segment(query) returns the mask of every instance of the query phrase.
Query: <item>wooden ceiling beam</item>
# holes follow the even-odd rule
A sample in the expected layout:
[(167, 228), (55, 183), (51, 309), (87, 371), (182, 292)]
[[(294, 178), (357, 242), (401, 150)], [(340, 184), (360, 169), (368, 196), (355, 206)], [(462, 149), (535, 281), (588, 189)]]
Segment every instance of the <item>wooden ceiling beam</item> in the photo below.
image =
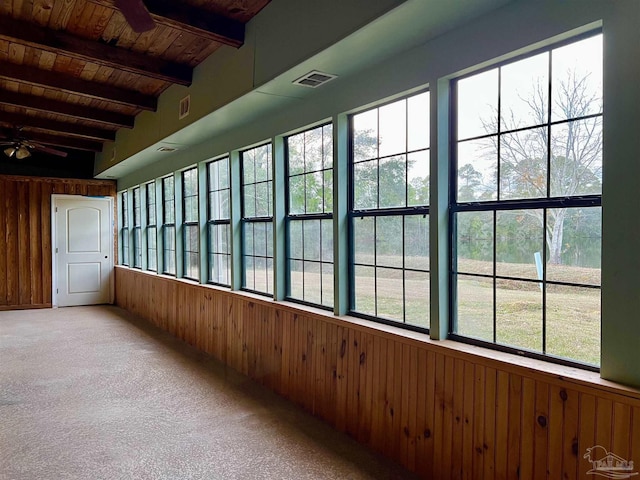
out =
[(47, 113), (51, 113), (92, 121), (103, 123), (114, 126), (132, 128), (134, 125), (134, 117), (113, 112), (88, 107), (78, 104), (72, 104), (60, 101), (14, 92), (4, 90), (0, 90), (0, 104), (25, 108)]
[(144, 0), (145, 5), (156, 23), (190, 32), (217, 42), (238, 48), (244, 44), (245, 27), (242, 22), (223, 16), (207, 10), (193, 7), (185, 3), (165, 0)]
[(7, 112), (0, 112), (0, 123), (4, 123), (12, 127), (22, 126), (29, 129), (36, 129), (51, 133), (57, 132), (61, 134), (77, 137), (95, 140), (115, 140), (116, 131), (91, 127), (84, 125), (55, 121), (49, 119), (38, 117)]
[(96, 64), (159, 80), (189, 86), (192, 80), (192, 67), (123, 49), (103, 43), (74, 36), (62, 31), (55, 31), (4, 15), (0, 19), (0, 39), (26, 45), (58, 54), (62, 53)]
[[(244, 44), (245, 26), (243, 22), (200, 8), (194, 7), (188, 4), (171, 0), (142, 0), (155, 23), (180, 30), (224, 44), (238, 48)], [(114, 0), (91, 0), (92, 3), (96, 3), (109, 8), (114, 8)]]
[(138, 92), (123, 89), (104, 84), (84, 80), (59, 73), (27, 66), (1, 62), (0, 67), (0, 78), (24, 83), (29, 85), (55, 89), (69, 93), (100, 100), (104, 100), (126, 106), (151, 111), (155, 111), (157, 107), (157, 99), (152, 96), (142, 94)]
[(101, 152), (102, 148), (102, 143), (98, 142), (75, 138), (71, 138), (62, 136), (46, 134), (32, 131), (24, 132), (24, 130), (21, 136), (28, 140), (48, 146), (68, 148), (79, 150), (94, 152)]

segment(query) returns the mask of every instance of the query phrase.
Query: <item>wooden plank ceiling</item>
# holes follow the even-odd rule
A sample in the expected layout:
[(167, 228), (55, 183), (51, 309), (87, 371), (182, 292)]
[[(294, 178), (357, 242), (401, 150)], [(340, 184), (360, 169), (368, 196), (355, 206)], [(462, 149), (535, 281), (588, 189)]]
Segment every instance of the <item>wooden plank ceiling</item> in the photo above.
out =
[[(156, 27), (139, 34), (130, 26), (116, 4), (130, 0), (0, 0), (0, 141), (10, 139), (20, 127), (20, 135), (29, 141), (85, 158), (94, 159), (86, 152), (100, 152), (105, 141), (114, 139), (117, 129), (133, 127), (134, 117), (143, 110), (155, 111), (158, 96), (173, 83), (190, 85), (193, 68), (224, 44), (238, 48), (243, 44), (245, 23), (258, 13), (270, 0), (143, 0)], [(51, 156), (53, 162), (61, 157)], [(1, 155), (0, 162), (8, 159)]]

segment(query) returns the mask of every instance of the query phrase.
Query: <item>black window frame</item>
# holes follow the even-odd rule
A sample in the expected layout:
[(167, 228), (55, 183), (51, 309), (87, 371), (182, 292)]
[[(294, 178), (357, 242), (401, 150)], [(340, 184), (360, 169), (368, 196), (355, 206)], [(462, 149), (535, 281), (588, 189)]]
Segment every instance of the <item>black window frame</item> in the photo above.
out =
[[(182, 200), (182, 242), (182, 253), (183, 261), (182, 276), (183, 278), (199, 282), (200, 276), (200, 251), (199, 240), (200, 236), (199, 227), (199, 194), (198, 169), (197, 166), (181, 171), (181, 178)], [(192, 195), (187, 195), (187, 175), (195, 173), (195, 183)], [(188, 217), (188, 200), (195, 201), (196, 212), (195, 219)], [(198, 275), (191, 275), (195, 272), (189, 272), (190, 258), (195, 258), (195, 268)], [(195, 230), (195, 239), (190, 236), (194, 234)], [(196, 249), (194, 251), (194, 244)]]
[[(273, 153), (271, 141), (240, 151), (240, 158), (241, 219), (242, 233), (242, 290), (266, 296), (272, 296), (274, 292), (273, 277), (274, 270), (273, 239), (273, 212), (274, 208), (273, 189)], [(267, 165), (266, 180), (256, 180), (256, 168), (253, 173), (254, 180), (245, 182), (245, 155), (262, 148), (267, 148)], [(267, 215), (247, 215), (246, 192), (248, 186), (252, 186), (254, 190), (254, 200), (253, 211), (257, 211), (258, 204), (257, 185), (265, 185), (270, 202), (267, 206)], [(256, 261), (261, 261), (265, 263), (265, 277), (266, 291), (256, 289)], [(264, 255), (256, 255), (256, 228), (260, 229), (264, 228), (265, 244)], [(249, 257), (253, 266), (253, 288), (247, 287), (248, 261)], [(247, 234), (251, 230), (253, 251), (250, 255), (247, 251)], [(272, 277), (268, 278), (270, 270)], [(269, 268), (269, 260), (271, 265)]]
[(122, 219), (122, 224), (120, 232), (122, 256), (120, 264), (125, 266), (129, 266), (130, 247), (129, 243), (130, 239), (129, 224), (128, 205), (127, 207), (128, 199), (128, 193), (125, 189), (120, 195)]
[[(499, 213), (529, 210), (543, 210), (543, 231), (547, 223), (548, 211), (555, 209), (593, 209), (602, 207), (602, 193), (552, 196), (552, 150), (551, 133), (552, 127), (569, 123), (598, 118), (602, 121), (604, 112), (556, 120), (552, 120), (552, 50), (559, 48), (602, 34), (602, 29), (596, 29), (534, 50), (515, 57), (469, 73), (451, 80), (450, 85), (450, 146), (449, 235), (449, 304), (448, 337), (453, 340), (522, 356), (598, 372), (598, 366), (576, 360), (547, 353), (547, 286), (572, 287), (584, 289), (601, 290), (601, 285), (551, 280), (547, 278), (548, 239), (543, 238), (542, 259), (543, 279), (497, 275), (497, 217)], [(501, 71), (503, 67), (545, 52), (549, 52), (547, 103), (548, 116), (545, 122), (508, 130), (502, 130), (501, 89)], [(501, 186), (500, 167), (500, 136), (528, 131), (545, 127), (547, 138), (546, 165), (546, 196), (517, 199), (500, 199)], [(498, 281), (516, 281), (540, 285), (542, 296), (542, 352), (497, 342), (497, 316), (496, 287)], [(459, 139), (457, 129), (458, 82), (467, 78), (498, 69), (498, 101), (497, 132)], [(458, 201), (458, 143), (480, 140), (497, 136), (496, 198), (491, 200), (467, 201)], [(486, 212), (493, 213), (492, 237), (493, 249), (493, 272), (489, 274), (462, 272), (457, 271), (457, 213)], [(493, 280), (493, 342), (458, 334), (457, 275)]]
[[(333, 126), (332, 122), (327, 122), (284, 137), (285, 166), (286, 230), (286, 299), (294, 302), (333, 311), (334, 299), (334, 290), (333, 283), (335, 268), (333, 250), (333, 201), (327, 204), (327, 188), (331, 189), (333, 185), (334, 160), (333, 155)], [(305, 166), (301, 172), (292, 173), (290, 166), (290, 139), (321, 128), (321, 139), (322, 147), (321, 151), (320, 168), (313, 170), (306, 170), (306, 149), (302, 154)], [(322, 212), (315, 212), (307, 213), (306, 181), (304, 188), (304, 213), (292, 213), (291, 198), (291, 180), (295, 177), (303, 177), (315, 174), (320, 174), (322, 178), (323, 201)], [(307, 296), (305, 264), (314, 264), (318, 266), (320, 271), (320, 302), (309, 301)], [(317, 231), (319, 235), (319, 251), (318, 259), (307, 258), (305, 254), (305, 224), (318, 223)], [(292, 262), (296, 262), (302, 265), (302, 298), (292, 295)], [(299, 221), (301, 225), (301, 257), (293, 258), (291, 242), (292, 225)], [(330, 238), (331, 248), (331, 261), (324, 260), (324, 231), (323, 227), (328, 221), (331, 226)], [(323, 271), (330, 264), (331, 280), (331, 292), (328, 305), (325, 301)], [(325, 165), (325, 138), (327, 126), (329, 129), (331, 165), (328, 169)], [(326, 186), (326, 173), (330, 173), (330, 187)], [(331, 201), (334, 195), (331, 191)]]
[[(212, 160), (206, 164), (207, 182), (207, 264), (208, 268), (207, 277), (207, 282), (214, 285), (230, 287), (231, 279), (230, 269), (231, 267), (231, 225), (230, 210), (231, 192), (230, 158), (229, 155)], [(221, 162), (226, 162), (226, 186), (221, 187), (219, 178), (217, 178), (216, 186), (212, 184), (212, 173), (214, 166), (220, 169)], [(225, 190), (227, 199), (226, 210), (227, 216), (218, 214), (221, 212), (216, 212), (212, 200), (212, 196), (220, 197)], [(226, 239), (227, 251), (222, 251), (214, 248), (214, 245), (218, 245), (216, 232), (219, 228), (223, 230), (222, 235), (226, 235)], [(220, 267), (221, 263), (226, 263), (225, 273), (226, 281), (217, 281), (222, 279)], [(220, 262), (221, 256), (225, 262)]]
[(133, 196), (133, 224), (132, 228), (133, 238), (133, 268), (142, 269), (142, 233), (141, 210), (141, 190), (139, 186), (134, 188), (132, 192)]
[[(175, 180), (173, 175), (162, 177), (162, 200), (163, 208), (162, 213), (163, 257), (162, 274), (176, 276), (176, 236), (175, 213)], [(167, 199), (167, 185), (170, 181), (171, 186), (169, 190), (171, 193), (171, 197)], [(171, 210), (167, 210), (167, 205), (171, 205)], [(172, 270), (167, 268), (168, 265), (173, 267)], [(168, 248), (168, 245), (173, 245), (173, 248)]]
[[(348, 264), (349, 276), (349, 315), (389, 325), (397, 326), (414, 331), (429, 333), (430, 327), (429, 297), (430, 269), (428, 265), (429, 259), (429, 240), (428, 236), (430, 208), (428, 198), (424, 204), (409, 205), (409, 155), (421, 153), (426, 155), (427, 169), (430, 161), (430, 143), (429, 120), (431, 99), (430, 90), (426, 88), (351, 114), (348, 118), (349, 139), (348, 148), (349, 167), (348, 196), (348, 228), (349, 260)], [(377, 138), (376, 155), (366, 160), (355, 160), (354, 137), (354, 118), (358, 115), (380, 109), (390, 105), (416, 97), (423, 94), (428, 94), (428, 105), (425, 112), (427, 120), (424, 132), (428, 146), (409, 150), (409, 120), (408, 107), (404, 110), (407, 116), (405, 148), (402, 152), (380, 156), (380, 138), (378, 129)], [(380, 207), (380, 162), (399, 155), (405, 155), (405, 189), (404, 194), (405, 206)], [(379, 265), (377, 261), (377, 219), (399, 217), (402, 221), (403, 250), (401, 267), (390, 267), (386, 265)], [(376, 271), (380, 268), (402, 272), (402, 321), (380, 315), (378, 307), (378, 276)], [(420, 255), (427, 263), (427, 268), (412, 268), (406, 264), (406, 247), (407, 219), (422, 218), (427, 229), (426, 242), (426, 254)], [(376, 199), (378, 208), (356, 208), (356, 165), (377, 161), (376, 171), (377, 185)], [(425, 320), (428, 326), (407, 322), (407, 292), (406, 279), (410, 274), (419, 275), (426, 275), (427, 290), (423, 294), (426, 299)], [(358, 267), (374, 268), (374, 313), (358, 311), (356, 293), (357, 286), (356, 275)], [(365, 264), (356, 261), (356, 221), (373, 218), (374, 225), (373, 240), (374, 246), (373, 263)], [(378, 128), (380, 123), (378, 114)]]
[(156, 197), (155, 182), (150, 182), (145, 184), (146, 194), (146, 229), (147, 247), (146, 251), (147, 259), (147, 270), (157, 272), (157, 226)]

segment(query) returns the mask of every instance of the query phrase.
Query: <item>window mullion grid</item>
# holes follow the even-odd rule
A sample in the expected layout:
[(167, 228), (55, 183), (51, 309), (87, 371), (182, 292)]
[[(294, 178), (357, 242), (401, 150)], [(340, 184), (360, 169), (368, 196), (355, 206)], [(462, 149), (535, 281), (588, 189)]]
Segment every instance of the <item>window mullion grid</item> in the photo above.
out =
[(374, 257), (373, 261), (374, 273), (374, 308), (375, 316), (378, 317), (378, 283), (377, 248), (377, 216), (373, 216), (374, 228)]
[(493, 264), (492, 268), (493, 284), (493, 336), (492, 336), (494, 345), (497, 341), (497, 210), (493, 210)]
[[(305, 286), (306, 282), (305, 283), (306, 277), (306, 265), (305, 258), (306, 260), (305, 251), (305, 231), (306, 221), (303, 220), (301, 225), (302, 231), (302, 285), (303, 301), (306, 301), (306, 290)], [(305, 208), (306, 211), (306, 205)]]

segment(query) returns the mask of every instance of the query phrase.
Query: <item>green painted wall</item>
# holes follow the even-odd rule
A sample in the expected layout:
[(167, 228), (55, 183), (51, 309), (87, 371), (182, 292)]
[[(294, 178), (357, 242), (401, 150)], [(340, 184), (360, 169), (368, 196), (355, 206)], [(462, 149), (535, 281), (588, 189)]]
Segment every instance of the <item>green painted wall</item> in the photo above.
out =
[[(420, 88), (430, 83), (434, 86), (462, 73), (601, 25), (603, 29), (605, 46), (604, 193), (603, 200), (602, 377), (640, 387), (640, 280), (640, 223), (636, 219), (640, 206), (640, 190), (636, 184), (640, 174), (640, 90), (637, 85), (640, 79), (640, 2), (635, 0), (519, 0), (417, 46), (409, 43), (402, 54), (394, 54), (350, 73), (301, 98), (291, 98), (274, 94), (280, 87), (276, 80), (283, 70), (295, 68), (295, 62), (305, 58), (304, 66), (341, 57), (337, 49), (367, 40), (371, 48), (384, 43), (387, 37), (376, 37), (389, 28), (397, 28), (394, 15), (386, 15), (348, 37), (346, 25), (337, 28), (347, 36), (335, 47), (313, 53), (326, 46), (321, 40), (303, 51), (293, 47), (290, 57), (282, 41), (287, 32), (280, 32), (268, 43), (271, 54), (280, 49), (286, 58), (271, 58), (267, 51), (255, 54), (256, 63), (225, 53), (212, 60), (211, 69), (218, 68), (215, 81), (235, 83), (225, 91), (225, 100), (240, 96), (217, 113), (221, 119), (229, 118), (228, 126), (216, 125), (207, 139), (119, 178), (119, 188), (125, 188), (166, 173), (325, 119), (330, 119), (366, 105)], [(446, 173), (446, 125), (448, 101), (433, 98), (431, 119), (432, 165)], [(431, 310), (435, 336), (443, 337), (446, 330), (446, 282), (440, 281), (434, 293)], [(430, 225), (437, 244), (432, 246), (432, 264), (438, 264), (440, 279), (445, 278), (444, 265), (447, 240), (445, 233), (432, 230), (442, 222)], [(149, 132), (143, 143), (118, 135), (117, 152), (135, 152), (135, 145), (149, 145), (176, 126), (169, 122), (165, 130)], [(444, 173), (431, 188), (439, 200), (446, 198)], [(254, 85), (246, 75), (256, 75), (265, 87), (248, 93)], [(422, 18), (407, 18), (406, 29), (420, 28)], [(157, 121), (141, 117), (139, 125), (156, 129)], [(439, 204), (438, 211), (441, 219), (447, 216), (446, 205)], [(414, 8), (416, 2), (410, 1), (395, 11)], [(175, 96), (166, 100), (168, 106), (183, 94), (175, 91)], [(297, 12), (304, 21), (313, 22), (308, 14)], [(243, 71), (237, 80), (225, 73)], [(97, 169), (109, 167), (103, 158)], [(263, 34), (257, 27), (249, 36)], [(296, 35), (303, 35), (304, 29), (296, 28)], [(211, 83), (211, 97), (218, 90)], [(244, 117), (233, 112), (245, 109)], [(215, 107), (216, 99), (204, 109)]]

